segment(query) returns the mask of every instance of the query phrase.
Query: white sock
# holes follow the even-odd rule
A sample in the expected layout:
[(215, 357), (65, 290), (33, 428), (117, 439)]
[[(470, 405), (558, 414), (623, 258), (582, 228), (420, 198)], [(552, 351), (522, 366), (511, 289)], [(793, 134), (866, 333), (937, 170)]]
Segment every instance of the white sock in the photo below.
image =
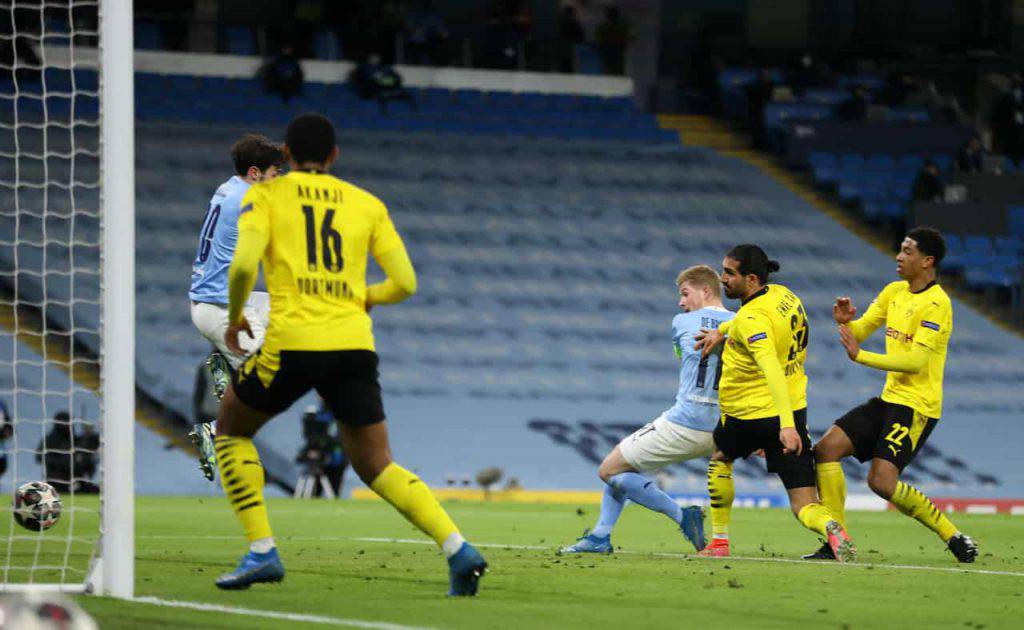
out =
[(713, 534), (713, 539), (721, 539), (728, 540), (729, 537), (728, 534), (720, 533), (717, 533)]
[(462, 547), (465, 542), (465, 540), (461, 534), (457, 532), (450, 535), (444, 542), (442, 545), (442, 549), (446, 558), (449, 558), (456, 554)]
[(250, 551), (256, 553), (262, 554), (270, 551), (275, 548), (275, 540), (271, 537), (254, 540), (250, 545)]

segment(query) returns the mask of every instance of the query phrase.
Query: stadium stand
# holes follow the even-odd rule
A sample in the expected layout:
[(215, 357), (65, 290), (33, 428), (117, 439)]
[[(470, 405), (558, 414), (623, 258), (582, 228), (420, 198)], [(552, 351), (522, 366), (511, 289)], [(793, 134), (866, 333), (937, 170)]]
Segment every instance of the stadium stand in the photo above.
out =
[[(1011, 306), (1009, 321), (1019, 322), (1024, 282), (1021, 271), (1024, 264), (1019, 231), (1013, 231), (1009, 215), (1012, 207), (1024, 200), (1023, 180), (1010, 160), (993, 159), (995, 173), (953, 174), (954, 154), (967, 140), (978, 135), (972, 126), (956, 121), (933, 121), (927, 108), (874, 106), (868, 120), (840, 121), (839, 108), (854, 85), (867, 88), (869, 99), (881, 100), (884, 81), (878, 75), (852, 75), (834, 77), (835, 88), (807, 89), (799, 98), (767, 101), (762, 114), (768, 149), (782, 156), (789, 167), (808, 172), (815, 186), (832, 193), (838, 203), (883, 234), (900, 232), (907, 223), (935, 225), (951, 235), (951, 259), (945, 270), (963, 287), (988, 294), (988, 302)], [(725, 69), (718, 77), (723, 116), (750, 126), (748, 87), (763, 78), (788, 91), (786, 76), (779, 70)], [(913, 182), (927, 160), (936, 164), (954, 196), (949, 202), (916, 202), (912, 198)], [(972, 244), (969, 252), (962, 247), (965, 242)]]
[[(261, 95), (255, 81), (139, 74), (137, 278), (138, 386), (187, 418), (196, 364), (209, 350), (190, 324), (185, 294), (198, 230), (211, 190), (231, 173), (226, 149), (240, 132), (258, 130), (276, 137), (294, 111), (325, 110), (343, 127), (338, 174), (383, 197), (421, 274), (420, 294), (407, 304), (374, 312), (394, 449), (430, 483), (472, 477), (478, 469), (496, 465), (529, 488), (596, 488), (595, 462), (619, 437), (667, 408), (675, 391), (675, 364), (668, 335), (676, 301), (673, 279), (681, 266), (701, 262), (717, 266), (725, 249), (738, 242), (757, 241), (784, 266), (777, 279), (800, 294), (811, 316), (812, 339), (809, 357), (811, 426), (820, 432), (843, 411), (880, 391), (880, 377), (850, 364), (834, 339), (830, 308), (836, 294), (850, 294), (861, 309), (895, 274), (893, 262), (754, 168), (706, 149), (687, 147), (623, 99), (421, 90), (419, 111), (396, 107), (392, 117), (354, 99), (343, 85), (310, 85), (303, 99), (286, 107)], [(1024, 341), (1002, 332), (963, 303), (956, 303), (957, 325), (947, 371), (946, 413), (923, 458), (907, 478), (935, 495), (1019, 496), (1024, 474), (1014, 463), (1019, 442)], [(0, 233), (18, 235), (18, 245), (3, 249), (0, 272), (13, 276), (11, 253), (19, 255), (18, 286), (22, 296), (46, 297), (51, 316), (66, 323), (72, 315), (59, 307), (69, 287), (68, 251), (52, 251), (36, 245), (45, 230), (70, 230), (55, 214), (44, 221), (4, 210)], [(268, 469), (287, 478), (300, 442), (296, 408), (260, 433)], [(756, 462), (737, 467), (737, 487), (744, 494), (780, 494), (781, 488)], [(704, 492), (704, 470), (700, 463), (673, 467), (679, 491)], [(42, 191), (21, 191), (22, 209), (41, 201)], [(174, 478), (199, 477), (190, 462), (173, 468)], [(82, 240), (95, 239), (95, 226), (85, 222), (74, 227)], [(96, 309), (82, 308), (75, 320), (96, 323)], [(79, 278), (75, 290), (95, 291), (95, 279)], [(2, 189), (0, 207), (11, 208), (11, 190)], [(863, 479), (863, 470), (850, 463), (851, 478)], [(459, 443), (458, 459), (442, 445)], [(75, 167), (96, 170), (95, 159)], [(86, 193), (78, 204), (96, 204)]]

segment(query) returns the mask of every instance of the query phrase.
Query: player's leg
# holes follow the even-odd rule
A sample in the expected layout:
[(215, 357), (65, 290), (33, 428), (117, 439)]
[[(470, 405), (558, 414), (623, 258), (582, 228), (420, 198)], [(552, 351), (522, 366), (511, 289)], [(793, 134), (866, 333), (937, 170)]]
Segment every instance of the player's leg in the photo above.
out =
[(735, 495), (733, 479), (733, 461), (729, 459), (720, 451), (716, 451), (710, 460), (707, 473), (707, 484), (709, 496), (709, 506), (712, 528), (712, 538), (710, 543), (700, 554), (711, 557), (725, 557), (730, 554), (729, 537), (729, 525), (731, 518), (731, 510)]
[(795, 427), (802, 440), (802, 449), (800, 453), (784, 453), (778, 438), (779, 425), (777, 417), (768, 422), (760, 421), (767, 469), (779, 475), (786, 489), (793, 514), (804, 527), (826, 538), (837, 559), (845, 562), (854, 560), (855, 549), (843, 527), (827, 506), (820, 502), (817, 490), (815, 468), (810, 439), (806, 425), (806, 408), (794, 412)]
[[(835, 519), (847, 530), (845, 507), (846, 489), (845, 477), (841, 465), (841, 460), (852, 455), (862, 463), (871, 460), (884, 421), (885, 403), (876, 397), (852, 409), (836, 421), (814, 448), (816, 479), (821, 502), (830, 509)], [(826, 539), (819, 549), (801, 557), (808, 560), (836, 560), (831, 546)]]
[(215, 441), (222, 487), (251, 544), (249, 550), (235, 570), (219, 577), (215, 583), (220, 589), (247, 589), (252, 583), (281, 581), (285, 572), (277, 551), (263, 494), (266, 475), (252, 438), (264, 423), (288, 407), (311, 387), (302, 365), (292, 356), (264, 348), (261, 353), (243, 366), (235, 383), (230, 385), (220, 405), (218, 417), (218, 434)]
[(684, 508), (658, 487), (654, 480), (640, 472), (650, 473), (677, 462), (709, 455), (713, 447), (710, 433), (697, 430), (674, 423), (661, 416), (624, 439), (605, 460), (599, 469), (599, 476), (614, 492), (616, 496), (629, 500), (648, 509), (664, 514), (674, 522), (698, 551), (704, 549), (703, 518), (700, 508), (693, 506)]
[(892, 503), (900, 512), (914, 519), (938, 535), (960, 562), (973, 562), (977, 554), (977, 547), (973, 540), (961, 533), (945, 514), (936, 507), (928, 497), (899, 478), (903, 468), (911, 462), (937, 422), (907, 408), (894, 405), (886, 426), (888, 430), (880, 437), (868, 476), (868, 485), (876, 494)]
[(467, 596), (476, 595), (479, 580), (488, 565), (474, 547), (467, 542), (428, 486), (417, 476), (392, 460), (378, 379), (376, 354), (369, 351), (344, 351), (335, 353), (331, 364), (320, 366), (316, 388), (337, 420), (344, 450), (354, 470), (371, 489), (397, 509), (406, 519), (436, 542), (448, 560), (451, 578), (449, 596)]
[[(603, 489), (600, 511), (598, 521), (592, 529), (585, 530), (580, 538), (573, 544), (559, 549), (563, 553), (613, 553), (613, 547), (610, 537), (625, 505), (626, 499), (625, 495), (605, 482)], [(621, 455), (621, 451), (617, 445), (605, 458), (599, 468), (599, 475), (603, 478), (601, 470), (613, 475), (633, 470)]]
[(250, 544), (249, 551), (235, 571), (223, 575), (215, 582), (219, 588), (231, 590), (248, 588), (252, 583), (280, 581), (284, 576), (284, 569), (277, 554), (263, 495), (265, 473), (252, 439), (257, 430), (273, 416), (252, 409), (239, 400), (233, 387), (229, 386), (220, 406), (218, 421), (220, 431), (215, 441), (222, 486)]
[(417, 476), (394, 462), (391, 457), (386, 424), (383, 420), (367, 425), (355, 425), (339, 420), (342, 442), (353, 469), (370, 488), (394, 507), (411, 523), (436, 542), (447, 558), (451, 572), (450, 596), (471, 596), (476, 594), (478, 580), (485, 572), (487, 565), (482, 556), (467, 542), (428, 486)]
[[(214, 344), (217, 350), (209, 355), (206, 362), (217, 398), (222, 399), (233, 376), (248, 357), (262, 346), (269, 321), (269, 298), (265, 293), (255, 292), (249, 301), (256, 300), (257, 305), (247, 305), (244, 310), (245, 317), (249, 321), (253, 336), (241, 335), (239, 341), (245, 354), (234, 354), (226, 345), (223, 337), (228, 325), (227, 310), (220, 306), (208, 304), (194, 304), (192, 312), (193, 322), (203, 335)], [(200, 453), (200, 467), (206, 477), (212, 481), (214, 477), (213, 470), (217, 468), (214, 441), (217, 426), (212, 422), (195, 424), (188, 434)]]

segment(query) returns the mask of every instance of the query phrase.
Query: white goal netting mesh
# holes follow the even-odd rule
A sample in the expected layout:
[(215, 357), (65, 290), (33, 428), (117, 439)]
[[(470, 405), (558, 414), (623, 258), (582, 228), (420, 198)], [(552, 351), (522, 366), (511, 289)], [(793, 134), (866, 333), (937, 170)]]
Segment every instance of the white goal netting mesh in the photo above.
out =
[[(98, 0), (8, 0), (0, 5), (0, 401), (4, 418), (0, 431), (2, 455), (0, 538), (0, 590), (14, 584), (37, 583), (79, 585), (85, 581), (96, 556), (100, 531), (99, 474), (100, 416), (98, 367), (100, 314), (99, 145), (99, 100), (96, 61)], [(64, 505), (59, 522), (47, 531), (32, 531), (14, 522), (11, 498), (18, 486), (31, 481), (48, 481), (60, 494)]]

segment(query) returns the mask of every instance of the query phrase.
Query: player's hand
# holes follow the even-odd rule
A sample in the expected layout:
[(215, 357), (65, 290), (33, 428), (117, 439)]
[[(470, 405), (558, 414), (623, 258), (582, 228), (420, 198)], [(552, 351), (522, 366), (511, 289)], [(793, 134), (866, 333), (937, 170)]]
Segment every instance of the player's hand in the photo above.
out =
[(846, 324), (853, 320), (856, 314), (856, 308), (853, 306), (849, 297), (838, 297), (833, 307), (833, 317), (836, 323), (841, 325)]
[(799, 455), (802, 453), (803, 443), (796, 429), (792, 427), (789, 427), (780, 429), (779, 437), (780, 441), (783, 446), (783, 453)]
[(716, 329), (705, 329), (701, 328), (699, 334), (695, 335), (696, 342), (693, 348), (701, 350), (702, 358), (707, 357), (713, 351), (715, 347), (722, 343), (725, 337), (723, 334)]
[(859, 343), (851, 330), (845, 325), (839, 325), (838, 327), (841, 343), (845, 349), (849, 358), (855, 362), (860, 350)]
[(252, 331), (249, 323), (244, 316), (240, 321), (229, 325), (225, 333), (225, 343), (230, 351), (238, 355), (245, 355), (246, 351), (241, 346), (239, 342), (239, 334), (244, 331), (248, 335), (250, 339), (256, 339)]

